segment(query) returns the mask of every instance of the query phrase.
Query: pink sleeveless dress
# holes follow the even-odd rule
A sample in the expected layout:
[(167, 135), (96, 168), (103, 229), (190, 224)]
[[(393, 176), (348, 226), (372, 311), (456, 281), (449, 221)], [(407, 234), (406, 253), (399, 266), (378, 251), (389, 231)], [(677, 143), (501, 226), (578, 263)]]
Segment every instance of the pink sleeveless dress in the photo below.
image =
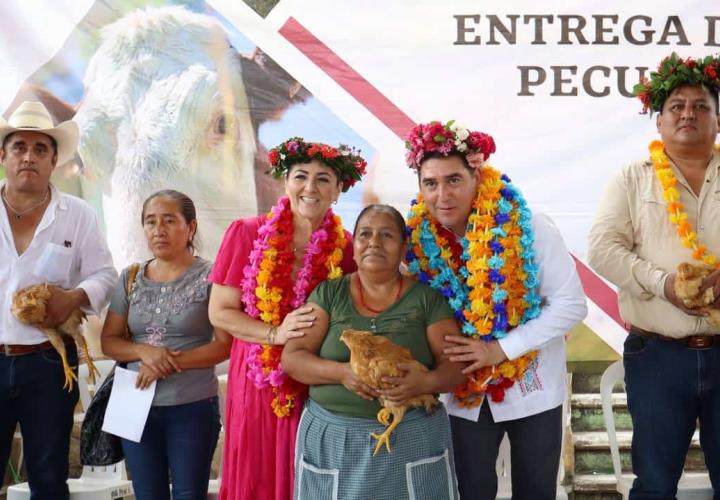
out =
[[(230, 357), (225, 418), (225, 435), (220, 500), (289, 500), (293, 497), (295, 440), (303, 401), (298, 401), (289, 417), (279, 418), (274, 415), (271, 405), (274, 395), (271, 387), (257, 388), (247, 377), (246, 351), (253, 344), (234, 338)], [(234, 221), (227, 230), (209, 278), (211, 282), (221, 285), (240, 288), (258, 229), (265, 217), (253, 217)], [(350, 234), (341, 265), (345, 273), (355, 271)]]

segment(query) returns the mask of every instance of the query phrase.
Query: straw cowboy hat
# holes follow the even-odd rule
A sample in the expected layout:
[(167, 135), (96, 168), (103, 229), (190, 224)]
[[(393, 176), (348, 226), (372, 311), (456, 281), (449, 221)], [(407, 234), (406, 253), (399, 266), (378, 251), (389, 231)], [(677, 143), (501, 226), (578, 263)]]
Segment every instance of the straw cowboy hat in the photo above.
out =
[(52, 119), (48, 111), (42, 103), (34, 101), (25, 101), (20, 104), (7, 121), (0, 117), (0, 145), (8, 135), (18, 131), (31, 131), (43, 133), (54, 138), (57, 144), (57, 152), (58, 156), (57, 165), (62, 165), (73, 158), (77, 150), (79, 138), (79, 127), (73, 120), (66, 121), (54, 127)]

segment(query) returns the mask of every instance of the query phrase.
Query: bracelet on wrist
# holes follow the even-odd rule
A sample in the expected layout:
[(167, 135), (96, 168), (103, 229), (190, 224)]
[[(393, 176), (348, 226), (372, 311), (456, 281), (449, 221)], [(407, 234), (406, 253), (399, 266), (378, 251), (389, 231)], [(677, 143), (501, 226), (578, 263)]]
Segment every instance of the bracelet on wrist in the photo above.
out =
[(277, 326), (271, 325), (268, 330), (266, 334), (266, 344), (271, 345), (275, 344), (275, 340), (277, 333)]

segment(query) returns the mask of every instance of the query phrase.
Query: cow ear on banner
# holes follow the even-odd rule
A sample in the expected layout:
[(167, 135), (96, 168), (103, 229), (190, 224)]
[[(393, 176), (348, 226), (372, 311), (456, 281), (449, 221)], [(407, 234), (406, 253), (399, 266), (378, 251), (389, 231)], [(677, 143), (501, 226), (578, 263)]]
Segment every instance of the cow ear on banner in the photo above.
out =
[(303, 102), (311, 95), (300, 83), (260, 49), (256, 48), (250, 55), (237, 54), (241, 64), (242, 74), (250, 110), (252, 123), (256, 133), (263, 122), (279, 120), (286, 109), (292, 104)]

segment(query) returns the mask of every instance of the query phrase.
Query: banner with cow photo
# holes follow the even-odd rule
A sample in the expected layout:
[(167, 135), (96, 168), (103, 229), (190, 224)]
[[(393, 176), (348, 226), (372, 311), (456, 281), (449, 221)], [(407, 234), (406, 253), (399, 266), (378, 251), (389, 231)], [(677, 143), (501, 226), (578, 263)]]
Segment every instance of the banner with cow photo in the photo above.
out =
[(9, 0), (0, 5), (0, 50), (5, 69), (0, 81), (0, 105), (6, 118), (23, 99), (44, 101), (58, 122), (74, 117), (81, 129), (80, 151), (74, 161), (60, 167), (54, 179), (59, 188), (87, 199), (100, 213), (117, 267), (146, 256), (140, 221), (141, 202), (153, 191), (171, 187), (189, 194), (198, 206), (203, 255), (212, 259), (227, 225), (236, 218), (266, 211), (282, 192), (282, 184), (267, 176), (267, 150), (288, 137), (357, 146), (369, 160), (369, 176), (342, 198), (337, 210), (348, 228), (364, 204), (376, 201), (391, 203), (405, 213), (417, 190), (417, 179), (404, 163), (404, 136), (416, 122), (453, 119), (463, 125), (493, 135), (498, 149), (489, 162), (507, 173), (523, 191), (533, 210), (547, 213), (559, 227), (578, 264), (592, 310), (586, 323), (617, 351), (624, 336), (613, 289), (584, 265), (588, 228), (609, 176), (630, 161), (647, 156), (647, 143), (656, 136), (654, 120), (639, 114), (642, 105), (630, 95), (632, 86), (670, 52), (696, 57), (720, 51), (720, 4), (715, 1), (592, 2), (468, 0), (451, 1), (225, 0)]

